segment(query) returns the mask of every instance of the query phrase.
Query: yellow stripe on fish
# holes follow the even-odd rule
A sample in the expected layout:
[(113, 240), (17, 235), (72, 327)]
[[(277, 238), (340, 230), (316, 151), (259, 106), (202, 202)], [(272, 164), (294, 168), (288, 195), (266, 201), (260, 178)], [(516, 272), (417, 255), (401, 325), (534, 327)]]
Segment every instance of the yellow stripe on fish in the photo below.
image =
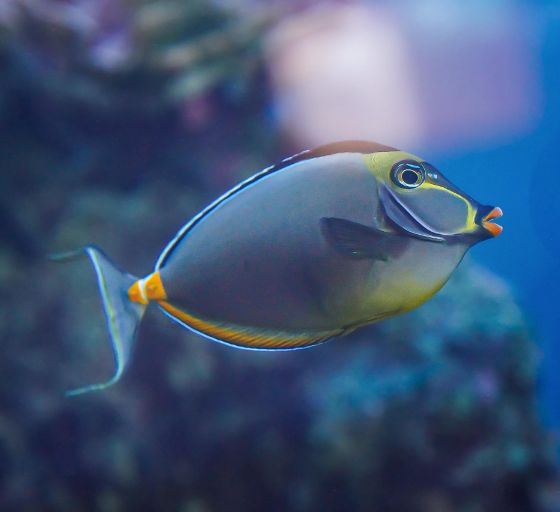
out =
[(262, 329), (216, 323), (205, 320), (188, 313), (164, 301), (158, 301), (159, 305), (170, 315), (194, 330), (212, 338), (234, 345), (248, 348), (269, 349), (286, 349), (306, 347), (320, 343), (342, 333), (342, 330), (313, 333), (296, 333), (278, 332)]

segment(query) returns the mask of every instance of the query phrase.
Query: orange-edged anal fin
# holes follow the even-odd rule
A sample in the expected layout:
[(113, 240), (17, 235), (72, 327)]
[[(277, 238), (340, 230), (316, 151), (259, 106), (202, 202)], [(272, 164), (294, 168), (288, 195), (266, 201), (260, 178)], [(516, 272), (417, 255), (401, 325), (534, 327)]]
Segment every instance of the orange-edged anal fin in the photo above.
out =
[(151, 301), (154, 300), (158, 301), (167, 299), (167, 295), (162, 282), (161, 276), (159, 271), (157, 271), (144, 278), (136, 281), (132, 284), (128, 290), (128, 296), (131, 301), (143, 304), (147, 304)]
[(190, 328), (202, 334), (238, 347), (266, 350), (287, 350), (307, 347), (321, 343), (335, 336), (342, 334), (342, 329), (327, 331), (295, 331), (291, 332), (241, 326), (224, 323), (213, 322), (203, 319), (178, 308), (165, 301), (157, 301), (161, 308), (170, 316)]

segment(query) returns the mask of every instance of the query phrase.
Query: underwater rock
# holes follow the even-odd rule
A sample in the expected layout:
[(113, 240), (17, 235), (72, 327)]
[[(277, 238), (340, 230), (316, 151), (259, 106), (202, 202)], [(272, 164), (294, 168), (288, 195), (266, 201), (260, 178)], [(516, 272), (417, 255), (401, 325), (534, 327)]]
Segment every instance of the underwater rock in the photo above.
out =
[(546, 464), (545, 447), (535, 437), (537, 422), (533, 405), (535, 350), (531, 344), (528, 328), (505, 283), (477, 266), (471, 264), (459, 270), (442, 292), (418, 311), (374, 327), (366, 334), (355, 333), (355, 350), (338, 351), (335, 361), (314, 370), (306, 378), (307, 395), (316, 415), (311, 437), (315, 446), (314, 475), (326, 486), (336, 471), (339, 486), (359, 503), (370, 503), (385, 511), (474, 510), (537, 511), (538, 496), (535, 482)]

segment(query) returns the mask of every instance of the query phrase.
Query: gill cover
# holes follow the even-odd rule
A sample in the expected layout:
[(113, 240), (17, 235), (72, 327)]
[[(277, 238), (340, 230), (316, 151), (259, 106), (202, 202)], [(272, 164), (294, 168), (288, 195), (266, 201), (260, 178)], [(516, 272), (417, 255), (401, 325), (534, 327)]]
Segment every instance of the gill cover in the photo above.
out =
[(87, 246), (82, 249), (75, 251), (51, 256), (51, 260), (64, 261), (86, 254), (94, 266), (114, 355), (115, 365), (115, 372), (112, 378), (105, 382), (90, 385), (66, 392), (66, 396), (74, 396), (93, 391), (102, 390), (116, 383), (122, 376), (127, 366), (136, 337), (138, 327), (147, 306), (130, 301), (128, 297), (128, 289), (138, 278), (117, 269), (104, 253), (99, 249), (93, 246)]
[(416, 238), (429, 241), (438, 242), (444, 242), (445, 238), (433, 231), (427, 226), (400, 200), (398, 196), (394, 193), (386, 186), (382, 186), (379, 191), (381, 203), (385, 213), (390, 220), (399, 228), (406, 233)]

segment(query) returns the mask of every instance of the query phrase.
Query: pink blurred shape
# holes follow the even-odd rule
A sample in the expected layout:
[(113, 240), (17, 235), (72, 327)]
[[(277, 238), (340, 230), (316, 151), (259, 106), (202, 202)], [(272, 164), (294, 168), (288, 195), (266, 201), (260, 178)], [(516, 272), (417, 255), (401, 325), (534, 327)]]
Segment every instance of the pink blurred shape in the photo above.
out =
[(266, 53), (275, 95), (275, 105), (278, 119), (287, 136), (299, 146), (312, 146), (329, 141), (354, 138), (375, 140), (398, 147), (409, 148), (429, 146), (434, 149), (479, 144), (519, 135), (533, 128), (541, 114), (535, 29), (528, 12), (497, 6), (493, 1), (473, 7), (437, 0), (421, 0), (412, 8), (403, 9), (357, 4), (333, 5), (312, 9), (284, 21), (269, 35)]

